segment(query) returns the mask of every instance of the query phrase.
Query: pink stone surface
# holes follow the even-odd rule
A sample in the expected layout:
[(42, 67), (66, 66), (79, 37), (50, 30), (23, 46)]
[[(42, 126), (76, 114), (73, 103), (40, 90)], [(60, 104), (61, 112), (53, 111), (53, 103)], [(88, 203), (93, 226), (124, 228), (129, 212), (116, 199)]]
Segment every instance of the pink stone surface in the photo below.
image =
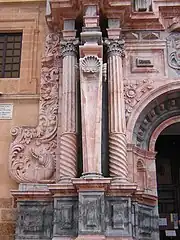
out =
[[(82, 124), (82, 136), (83, 158), (83, 172), (84, 174), (88, 173), (101, 174), (101, 136), (102, 114), (102, 60), (96, 56), (87, 57), (87, 59), (85, 55), (85, 57), (80, 59), (80, 63), (81, 69), (80, 73), (81, 83), (81, 102)], [(94, 70), (90, 71), (90, 66), (93, 66)]]

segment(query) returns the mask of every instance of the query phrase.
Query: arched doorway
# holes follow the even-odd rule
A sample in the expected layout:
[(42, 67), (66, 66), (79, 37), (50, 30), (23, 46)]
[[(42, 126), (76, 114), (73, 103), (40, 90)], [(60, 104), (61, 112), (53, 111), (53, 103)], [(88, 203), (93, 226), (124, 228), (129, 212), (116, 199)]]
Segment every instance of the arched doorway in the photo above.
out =
[[(180, 90), (177, 91), (170, 91), (158, 96), (149, 103), (140, 113), (133, 128), (133, 137), (132, 135), (133, 142), (141, 151), (152, 152), (156, 151), (157, 153), (153, 167), (148, 163), (146, 156), (144, 156), (144, 160), (147, 172), (147, 177), (149, 174), (149, 182), (154, 182), (151, 184), (158, 193), (159, 212), (160, 236), (160, 240), (166, 240), (170, 239), (179, 240), (180, 238), (179, 228), (180, 212), (180, 137)], [(175, 234), (177, 236), (166, 236)], [(154, 195), (156, 195), (156, 191), (154, 191)]]
[(158, 193), (158, 201), (160, 222), (160, 240), (164, 240), (171, 239), (166, 235), (177, 235), (171, 238), (175, 240), (180, 240), (179, 224), (180, 214), (180, 121), (169, 126), (162, 131), (158, 137), (155, 144), (155, 149), (157, 153), (156, 158), (157, 187)]

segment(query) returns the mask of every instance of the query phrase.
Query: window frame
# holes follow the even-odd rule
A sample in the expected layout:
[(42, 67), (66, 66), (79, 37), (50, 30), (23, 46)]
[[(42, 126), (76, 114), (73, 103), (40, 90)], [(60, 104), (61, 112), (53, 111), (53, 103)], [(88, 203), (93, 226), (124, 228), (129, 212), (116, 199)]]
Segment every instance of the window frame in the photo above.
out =
[[(0, 37), (2, 36), (4, 37), (3, 46), (2, 53), (2, 57), (0, 57), (2, 60), (1, 66), (2, 64), (2, 66), (0, 74), (0, 78), (4, 79), (9, 78), (9, 79), (16, 78), (20, 78), (21, 59), (22, 57), (22, 47), (23, 35), (22, 31), (20, 32), (0, 32)], [(8, 49), (7, 47), (8, 43), (13, 43), (12, 51), (12, 56), (8, 56), (12, 58), (12, 62), (11, 63), (7, 63), (6, 61), (8, 57), (7, 55), (7, 51), (12, 49)], [(19, 66), (17, 70), (13, 70), (13, 59), (14, 58), (16, 57), (19, 57), (19, 61), (16, 63), (14, 63), (14, 65), (16, 64), (20, 65)], [(15, 56), (13, 56), (13, 54), (15, 50), (20, 50), (20, 51), (19, 55)], [(16, 49), (15, 47), (15, 43), (20, 43), (20, 47)], [(10, 37), (12, 36), (14, 37), (13, 41), (8, 41), (8, 37)], [(15, 38), (16, 37), (21, 37), (20, 41), (16, 41)], [(11, 69), (7, 71), (6, 68), (8, 65), (12, 68)], [(6, 76), (6, 73), (10, 73), (10, 76)], [(17, 73), (17, 76), (13, 76), (13, 73)]]

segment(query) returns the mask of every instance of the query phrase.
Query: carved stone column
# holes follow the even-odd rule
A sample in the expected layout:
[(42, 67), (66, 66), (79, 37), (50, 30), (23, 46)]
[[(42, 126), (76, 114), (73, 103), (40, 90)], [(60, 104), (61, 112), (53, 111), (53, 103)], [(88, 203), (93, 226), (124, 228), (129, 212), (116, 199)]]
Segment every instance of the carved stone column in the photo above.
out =
[(109, 99), (109, 164), (110, 176), (117, 178), (122, 181), (126, 181), (128, 173), (127, 160), (127, 145), (125, 133), (126, 128), (125, 115), (124, 91), (123, 86), (122, 58), (124, 56), (123, 41), (121, 40), (106, 40), (107, 47), (108, 61), (108, 87), (109, 95), (108, 93)]
[(76, 163), (77, 155), (77, 134), (76, 111), (76, 88), (77, 90), (76, 81), (77, 53), (77, 48), (78, 40), (63, 40), (61, 43), (61, 47), (63, 59), (63, 75), (61, 93), (61, 98), (62, 96), (61, 102), (62, 106), (61, 107), (61, 126), (60, 149), (60, 160), (58, 163), (59, 175), (58, 180), (70, 179), (76, 177), (77, 173)]

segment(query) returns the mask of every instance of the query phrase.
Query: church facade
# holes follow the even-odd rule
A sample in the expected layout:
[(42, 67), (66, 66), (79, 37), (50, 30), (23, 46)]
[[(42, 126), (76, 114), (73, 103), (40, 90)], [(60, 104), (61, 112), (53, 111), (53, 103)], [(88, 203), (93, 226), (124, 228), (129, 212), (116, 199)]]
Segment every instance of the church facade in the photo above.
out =
[(1, 219), (0, 228), (9, 230), (2, 233), (3, 238), (19, 240), (23, 239), (50, 240), (99, 240), (103, 239), (112, 240), (165, 240), (170, 238), (177, 240), (180, 236), (180, 165), (179, 161), (180, 121), (180, 0), (174, 0), (38, 0), (12, 1), (0, 1), (1, 12), (0, 21), (0, 109), (1, 133), (0, 146), (2, 153), (2, 173), (7, 182), (0, 184), (3, 193), (0, 202)]

